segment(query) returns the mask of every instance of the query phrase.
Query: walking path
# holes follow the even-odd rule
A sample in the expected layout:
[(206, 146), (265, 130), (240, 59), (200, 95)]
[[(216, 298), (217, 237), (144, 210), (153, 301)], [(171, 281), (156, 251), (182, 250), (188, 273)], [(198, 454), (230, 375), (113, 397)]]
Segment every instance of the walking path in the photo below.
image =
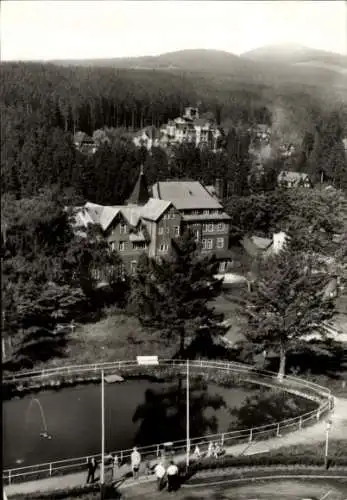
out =
[[(326, 425), (324, 420), (316, 423), (306, 428), (292, 432), (283, 436), (267, 439), (269, 440), (257, 441), (225, 447), (226, 454), (236, 455), (250, 455), (258, 453), (265, 452), (285, 446), (289, 446), (299, 444), (307, 444), (320, 443), (325, 440), (325, 433)], [(53, 477), (6, 486), (6, 492), (8, 496), (16, 494), (30, 494), (36, 492), (44, 492), (68, 488), (80, 487), (85, 484), (86, 478), (86, 471)], [(335, 398), (335, 406), (331, 417), (332, 425), (329, 435), (331, 439), (339, 439), (347, 437), (347, 398)], [(125, 464), (119, 469), (119, 479), (127, 475), (131, 471), (129, 465)], [(135, 482), (147, 482), (156, 479), (152, 476), (143, 476)], [(123, 487), (131, 486), (134, 482), (131, 477), (122, 482)], [(174, 456), (176, 461), (182, 461), (186, 458), (184, 454)], [(106, 474), (105, 481), (108, 479)]]

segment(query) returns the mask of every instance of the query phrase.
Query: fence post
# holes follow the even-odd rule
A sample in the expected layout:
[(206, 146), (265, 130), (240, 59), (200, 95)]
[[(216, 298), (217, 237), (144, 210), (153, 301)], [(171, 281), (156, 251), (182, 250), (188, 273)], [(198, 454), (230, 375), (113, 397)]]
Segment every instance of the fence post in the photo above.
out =
[(120, 460), (122, 464), (123, 461), (123, 451), (121, 451), (120, 454)]
[(224, 437), (225, 439), (224, 433), (222, 433), (221, 438), (221, 444), (222, 448), (224, 445)]
[(320, 418), (320, 408), (318, 408), (316, 418), (317, 418), (317, 422)]
[(249, 442), (251, 442), (253, 437), (253, 430), (251, 427), (249, 437)]
[(49, 466), (49, 475), (51, 478), (52, 474), (52, 463), (50, 463)]
[(277, 427), (276, 436), (279, 437), (280, 437), (280, 425), (278, 422)]
[(156, 456), (159, 457), (160, 453), (160, 446), (158, 443), (156, 451)]
[(9, 470), (8, 473), (8, 480), (10, 486), (11, 484), (11, 470)]
[(302, 428), (302, 417), (300, 417), (299, 422), (299, 430), (303, 429)]

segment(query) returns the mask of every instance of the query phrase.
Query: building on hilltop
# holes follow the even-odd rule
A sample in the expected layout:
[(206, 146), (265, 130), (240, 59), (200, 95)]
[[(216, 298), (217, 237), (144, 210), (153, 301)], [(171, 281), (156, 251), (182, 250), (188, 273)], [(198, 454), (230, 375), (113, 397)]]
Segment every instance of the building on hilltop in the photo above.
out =
[(229, 232), (229, 222), (230, 218), (224, 211), (219, 201), (214, 197), (198, 182), (185, 181), (156, 183), (152, 188), (152, 197), (149, 196), (145, 174), (142, 167), (139, 176), (126, 205), (116, 206), (104, 206), (88, 202), (82, 207), (76, 207), (74, 226), (80, 232), (90, 224), (99, 225), (104, 236), (113, 250), (117, 251), (122, 259), (125, 271), (131, 274), (135, 273), (140, 255), (144, 252), (152, 258), (166, 257), (171, 253), (173, 239), (179, 237), (185, 229), (190, 229), (194, 233), (203, 253), (214, 253), (220, 261), (220, 272), (226, 272), (228, 262), (231, 260), (228, 250)]

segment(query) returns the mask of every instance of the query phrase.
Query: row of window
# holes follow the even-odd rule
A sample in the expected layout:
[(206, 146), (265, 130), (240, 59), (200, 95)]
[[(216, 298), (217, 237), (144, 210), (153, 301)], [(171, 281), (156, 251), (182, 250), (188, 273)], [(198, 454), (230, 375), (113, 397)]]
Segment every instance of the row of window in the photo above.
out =
[(192, 210), (183, 210), (183, 214), (186, 215), (216, 215), (221, 213), (222, 212), (218, 209), (196, 209)]
[[(202, 241), (202, 249), (206, 250), (210, 250), (213, 249), (213, 239), (207, 239), (203, 238)], [(219, 249), (223, 249), (224, 247), (224, 238), (217, 238), (216, 241), (216, 248)]]
[[(125, 241), (118, 242), (118, 243), (113, 241), (112, 243), (111, 241), (111, 247), (113, 251), (117, 250), (123, 252), (129, 249), (129, 242)], [(137, 243), (132, 243), (132, 250), (145, 250), (149, 247), (148, 246), (145, 242), (135, 242)], [(163, 253), (167, 252), (169, 248), (169, 244), (167, 243), (161, 243), (158, 248), (159, 252), (163, 252)]]
[(210, 223), (206, 224), (203, 224), (202, 227), (202, 231), (205, 232), (216, 232), (214, 231), (220, 232), (224, 232), (225, 230), (225, 224), (223, 223), (213, 224), (215, 223)]
[(164, 214), (163, 219), (175, 219), (176, 217), (176, 213), (172, 212), (167, 212), (169, 213)]
[[(158, 230), (158, 234), (161, 235), (163, 235), (164, 233), (164, 228), (165, 230), (165, 234), (171, 234), (170, 233), (170, 227), (165, 227), (159, 226)], [(174, 226), (174, 234), (175, 236), (179, 236), (180, 234), (180, 227), (178, 226)]]
[[(114, 242), (115, 241), (111, 242), (111, 246), (112, 250), (125, 251), (129, 249), (129, 243), (131, 243), (126, 241)], [(147, 249), (148, 245), (144, 242), (135, 242), (137, 243), (132, 243), (132, 245), (131, 249), (134, 250), (143, 250)]]

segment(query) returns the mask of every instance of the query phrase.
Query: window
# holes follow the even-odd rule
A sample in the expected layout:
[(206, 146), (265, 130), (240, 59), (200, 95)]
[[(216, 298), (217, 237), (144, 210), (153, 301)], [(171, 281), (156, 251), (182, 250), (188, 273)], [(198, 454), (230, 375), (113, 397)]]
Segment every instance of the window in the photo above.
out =
[(132, 246), (133, 250), (143, 250), (147, 248), (147, 246), (145, 242), (136, 242), (132, 243)]
[(166, 234), (170, 234), (170, 227), (166, 227), (165, 230), (165, 232)]
[(159, 252), (162, 252), (163, 253), (168, 251), (168, 244), (166, 243), (161, 243), (159, 246)]
[(224, 223), (218, 223), (217, 228), (217, 229), (219, 232), (223, 232), (225, 230), (225, 226)]
[(159, 227), (158, 230), (158, 235), (163, 235), (164, 231), (164, 228), (163, 227)]
[(121, 223), (120, 226), (120, 234), (126, 234), (127, 232), (127, 224), (125, 223)]
[(204, 210), (203, 211), (204, 216), (205, 215), (209, 215), (210, 214), (210, 210), (206, 209)]
[(123, 241), (121, 241), (120, 243), (119, 241), (118, 247), (119, 251), (125, 251), (127, 248), (127, 242)]
[(113, 251), (115, 251), (116, 247), (116, 242), (114, 241), (113, 240), (110, 244), (112, 252)]
[(174, 234), (175, 236), (179, 236), (180, 234), (180, 228), (179, 226), (175, 226), (174, 229)]
[(202, 248), (205, 250), (209, 250), (213, 248), (213, 240), (211, 239), (202, 239)]
[(137, 266), (137, 261), (132, 261), (130, 267), (132, 275), (133, 274), (135, 274)]
[(200, 234), (198, 229), (195, 233), (196, 239), (195, 237), (195, 241), (199, 241), (200, 237)]
[(216, 246), (219, 250), (220, 249), (224, 248), (224, 238), (217, 238)]
[(215, 224), (211, 223), (207, 225), (207, 232), (213, 232), (214, 230), (214, 225)]

